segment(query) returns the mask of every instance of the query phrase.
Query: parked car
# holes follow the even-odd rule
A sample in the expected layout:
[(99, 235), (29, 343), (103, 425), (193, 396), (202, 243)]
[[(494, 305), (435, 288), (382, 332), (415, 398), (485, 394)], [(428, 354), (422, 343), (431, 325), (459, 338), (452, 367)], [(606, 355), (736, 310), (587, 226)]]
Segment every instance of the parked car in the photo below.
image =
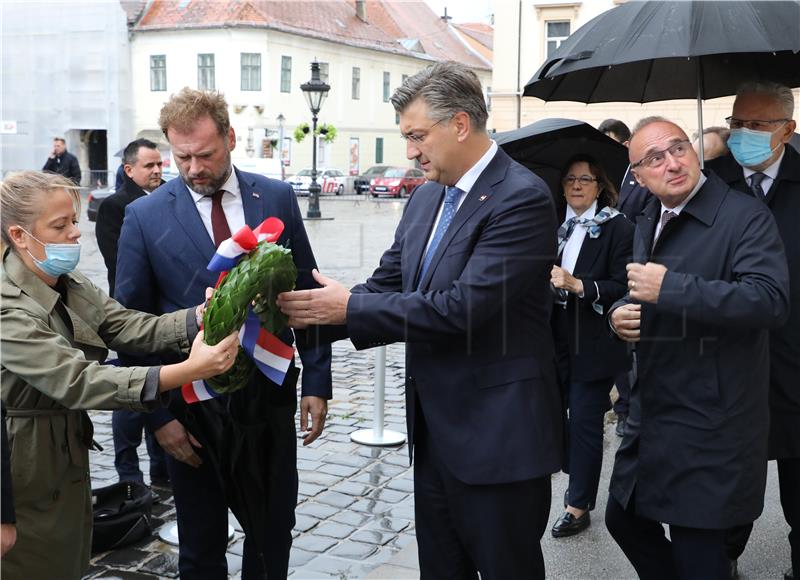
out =
[[(317, 171), (317, 182), (321, 188), (321, 194), (328, 194), (343, 195), (347, 178), (344, 173), (336, 169), (324, 168), (319, 168)], [(312, 169), (303, 169), (295, 175), (284, 180), (291, 185), (297, 195), (309, 195), (309, 186), (311, 182)]]
[(380, 176), (388, 169), (392, 166), (384, 165), (376, 165), (369, 168), (362, 174), (355, 178), (354, 183), (355, 192), (358, 194), (365, 194), (369, 192), (371, 180)]
[(101, 204), (106, 198), (115, 193), (114, 185), (108, 186), (110, 187), (96, 189), (90, 192), (87, 199), (87, 216), (90, 221), (95, 222), (97, 218), (98, 211)]
[(263, 176), (281, 181), (285, 180), (285, 168), (281, 160), (277, 158), (243, 158), (232, 160), (234, 166), (243, 171), (258, 174)]
[(401, 198), (410, 195), (416, 187), (420, 185), (426, 181), (423, 171), (419, 169), (412, 169), (400, 167), (389, 167), (381, 175), (371, 180), (370, 192), (373, 197), (384, 195)]

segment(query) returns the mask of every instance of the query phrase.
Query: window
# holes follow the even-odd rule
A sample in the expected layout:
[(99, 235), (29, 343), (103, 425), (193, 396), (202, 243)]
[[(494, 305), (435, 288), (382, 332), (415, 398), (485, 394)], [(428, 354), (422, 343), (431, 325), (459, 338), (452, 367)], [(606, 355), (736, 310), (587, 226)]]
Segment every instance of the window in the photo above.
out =
[(241, 91), (261, 91), (261, 53), (241, 53)]
[(282, 56), (281, 67), (281, 82), (280, 91), (286, 93), (291, 92), (291, 80), (292, 56)]
[(549, 59), (553, 53), (570, 34), (570, 21), (548, 21), (545, 23), (546, 29), (546, 55)]
[(375, 163), (383, 163), (383, 137), (377, 137), (375, 145)]
[(198, 89), (205, 90), (211, 90), (215, 89), (215, 54), (198, 54)]
[(329, 63), (325, 62), (319, 62), (320, 74), (320, 80), (327, 84), (329, 80)]
[(150, 77), (151, 91), (166, 91), (166, 55), (150, 55)]
[(383, 71), (383, 102), (389, 102), (390, 95), (390, 91), (391, 77), (390, 72)]
[(360, 67), (352, 67), (352, 89), (351, 94), (353, 100), (360, 100)]

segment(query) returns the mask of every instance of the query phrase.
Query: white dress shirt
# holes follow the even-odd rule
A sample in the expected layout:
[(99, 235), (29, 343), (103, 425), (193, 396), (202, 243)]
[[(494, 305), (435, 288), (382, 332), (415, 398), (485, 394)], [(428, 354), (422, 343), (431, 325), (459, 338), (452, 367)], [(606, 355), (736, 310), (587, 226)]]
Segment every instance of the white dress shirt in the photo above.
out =
[[(575, 226), (562, 252), (561, 268), (571, 274), (573, 273), (587, 230), (587, 226), (579, 224)], [(565, 217), (565, 221), (575, 217), (579, 219), (591, 219), (596, 215), (597, 202), (596, 198), (592, 205), (579, 215), (568, 205)]]
[(658, 239), (661, 229), (661, 218), (665, 212), (670, 211), (677, 217), (696, 194), (706, 181), (706, 176), (701, 173), (698, 182), (693, 190), (681, 204), (673, 208), (668, 208), (661, 204), (661, 209), (655, 231), (653, 240)]
[[(235, 233), (246, 224), (239, 183), (234, 170), (232, 168), (230, 176), (220, 189), (225, 191), (222, 197), (222, 206), (231, 234)], [(212, 203), (212, 199), (211, 195), (206, 196), (195, 192), (187, 184), (187, 188), (195, 202), (199, 214), (212, 242), (214, 241), (213, 230), (211, 221)]]
[[(463, 191), (457, 202), (456, 213), (461, 206), (473, 187), (475, 183), (496, 154), (498, 145), (492, 140), (490, 146), (486, 152), (459, 180), (459, 181), (454, 185)], [(436, 218), (425, 248), (426, 253), (438, 225), (443, 209), (444, 203), (442, 202), (439, 207)]]

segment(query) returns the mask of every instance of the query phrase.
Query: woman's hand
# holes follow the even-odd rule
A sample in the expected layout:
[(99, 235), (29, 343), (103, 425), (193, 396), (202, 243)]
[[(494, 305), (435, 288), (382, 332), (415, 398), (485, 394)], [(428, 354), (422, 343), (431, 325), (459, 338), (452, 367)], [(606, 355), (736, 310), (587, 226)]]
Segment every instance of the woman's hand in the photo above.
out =
[(221, 374), (229, 370), (235, 361), (239, 347), (238, 331), (232, 333), (216, 345), (210, 346), (204, 343), (204, 332), (201, 330), (196, 337), (192, 345), (188, 359), (182, 362), (161, 367), (159, 377), (159, 390), (163, 392), (180, 387), (193, 381), (210, 378)]
[(193, 342), (187, 362), (191, 365), (191, 370), (194, 380), (210, 378), (222, 374), (231, 368), (237, 356), (239, 343), (238, 336), (238, 331), (232, 333), (216, 345), (210, 346), (204, 343), (204, 333), (201, 329)]
[(212, 297), (214, 292), (214, 288), (207, 287), (205, 291), (205, 302), (199, 304), (196, 308), (196, 317), (197, 327), (201, 328), (203, 323), (204, 313)]
[(552, 266), (550, 283), (557, 289), (564, 289), (571, 293), (581, 296), (583, 293), (583, 284), (581, 280), (574, 277), (568, 272), (559, 266)]

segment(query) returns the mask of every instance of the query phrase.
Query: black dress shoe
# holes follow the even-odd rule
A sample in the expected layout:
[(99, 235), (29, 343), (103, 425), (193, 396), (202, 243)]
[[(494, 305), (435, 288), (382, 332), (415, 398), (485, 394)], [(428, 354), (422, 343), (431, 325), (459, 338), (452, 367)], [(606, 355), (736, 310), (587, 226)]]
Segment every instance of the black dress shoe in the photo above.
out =
[(582, 516), (576, 517), (572, 514), (565, 511), (559, 519), (554, 525), (551, 531), (552, 535), (557, 538), (571, 536), (579, 533), (590, 526), (590, 512), (586, 511)]
[(624, 437), (624, 432), (627, 419), (627, 414), (617, 414), (617, 422), (615, 430), (616, 435), (620, 437)]

